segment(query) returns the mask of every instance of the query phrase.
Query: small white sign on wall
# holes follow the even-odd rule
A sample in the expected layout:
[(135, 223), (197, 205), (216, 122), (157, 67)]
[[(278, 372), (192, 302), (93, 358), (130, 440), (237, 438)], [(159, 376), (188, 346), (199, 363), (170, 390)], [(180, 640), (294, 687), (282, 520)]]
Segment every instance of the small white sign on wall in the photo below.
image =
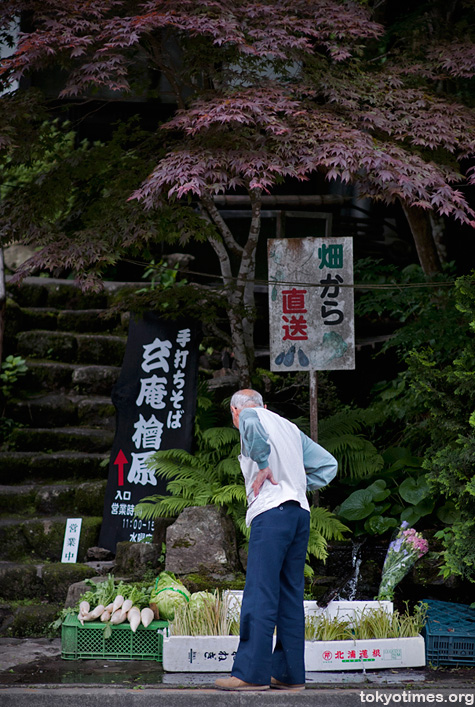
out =
[(75, 518), (71, 519), (67, 519), (66, 524), (65, 532), (61, 562), (66, 563), (75, 563), (77, 559), (82, 522), (82, 518)]

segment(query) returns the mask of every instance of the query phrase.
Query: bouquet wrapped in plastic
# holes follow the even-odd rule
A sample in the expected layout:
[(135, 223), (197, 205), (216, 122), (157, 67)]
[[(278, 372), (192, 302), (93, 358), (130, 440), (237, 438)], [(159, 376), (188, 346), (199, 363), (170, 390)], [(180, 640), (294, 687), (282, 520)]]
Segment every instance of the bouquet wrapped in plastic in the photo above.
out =
[(391, 542), (389, 546), (383, 567), (381, 581), (377, 598), (379, 600), (393, 600), (395, 588), (413, 566), (428, 550), (428, 543), (421, 534), (416, 532), (415, 529), (408, 527), (408, 523), (404, 521), (401, 526), (396, 536)]

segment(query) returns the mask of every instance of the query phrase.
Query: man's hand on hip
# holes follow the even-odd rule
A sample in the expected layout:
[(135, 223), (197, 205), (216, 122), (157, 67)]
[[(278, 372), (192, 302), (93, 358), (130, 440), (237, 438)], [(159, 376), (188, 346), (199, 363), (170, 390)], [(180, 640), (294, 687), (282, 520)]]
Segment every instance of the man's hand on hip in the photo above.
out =
[(252, 486), (255, 497), (257, 497), (259, 493), (261, 488), (266, 480), (268, 480), (274, 485), (278, 485), (278, 482), (274, 478), (270, 467), (266, 467), (266, 468), (259, 470), (253, 483), (252, 482)]

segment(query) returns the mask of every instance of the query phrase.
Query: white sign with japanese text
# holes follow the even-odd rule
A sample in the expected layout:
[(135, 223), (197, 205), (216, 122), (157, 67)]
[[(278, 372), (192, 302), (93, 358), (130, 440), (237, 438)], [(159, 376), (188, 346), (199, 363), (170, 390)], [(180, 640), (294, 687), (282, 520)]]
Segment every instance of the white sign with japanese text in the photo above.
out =
[(82, 522), (82, 518), (74, 518), (72, 519), (67, 519), (64, 538), (61, 563), (75, 563), (77, 559)]
[(355, 369), (353, 267), (353, 239), (348, 237), (323, 237), (319, 238), (305, 238), (269, 239), (268, 244), (269, 293), (270, 348), (271, 371), (326, 370)]

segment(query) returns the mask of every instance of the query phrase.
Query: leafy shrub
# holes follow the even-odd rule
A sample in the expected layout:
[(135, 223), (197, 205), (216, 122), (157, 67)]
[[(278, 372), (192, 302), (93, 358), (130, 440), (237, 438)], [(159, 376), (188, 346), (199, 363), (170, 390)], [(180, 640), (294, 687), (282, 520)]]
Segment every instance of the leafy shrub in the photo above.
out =
[(380, 535), (406, 521), (410, 525), (417, 523), (420, 519), (433, 513), (436, 506), (436, 498), (431, 490), (422, 467), (423, 459), (412, 456), (409, 450), (404, 448), (393, 448), (382, 454), (385, 465), (383, 470), (364, 482), (359, 484), (357, 489), (348, 496), (335, 511), (339, 517), (349, 524), (356, 536), (364, 534)]

